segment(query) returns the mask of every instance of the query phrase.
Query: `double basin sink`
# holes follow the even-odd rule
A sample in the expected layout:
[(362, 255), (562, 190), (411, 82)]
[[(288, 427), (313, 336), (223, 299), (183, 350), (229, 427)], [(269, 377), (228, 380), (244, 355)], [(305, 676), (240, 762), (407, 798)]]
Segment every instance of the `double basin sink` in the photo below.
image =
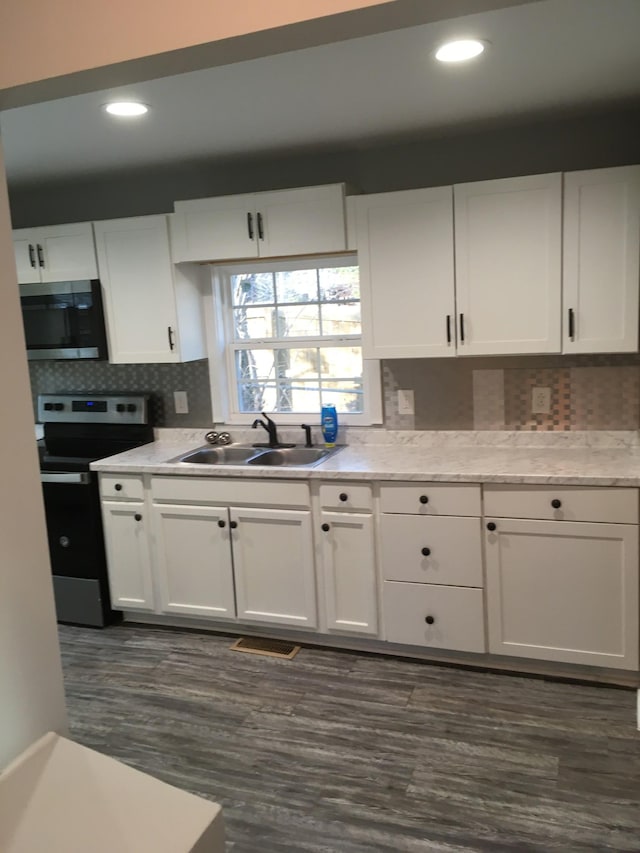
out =
[(300, 467), (310, 467), (320, 463), (340, 450), (341, 448), (290, 447), (274, 448), (261, 448), (242, 446), (225, 446), (215, 447), (205, 446), (170, 460), (171, 462), (180, 463), (212, 465), (242, 465)]

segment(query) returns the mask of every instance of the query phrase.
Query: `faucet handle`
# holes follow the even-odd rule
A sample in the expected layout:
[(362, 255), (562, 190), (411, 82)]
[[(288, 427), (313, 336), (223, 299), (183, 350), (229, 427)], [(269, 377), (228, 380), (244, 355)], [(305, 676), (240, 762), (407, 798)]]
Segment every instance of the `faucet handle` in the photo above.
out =
[(305, 431), (305, 447), (309, 448), (313, 447), (313, 444), (311, 434), (311, 426), (306, 424), (301, 424), (301, 428)]
[(207, 442), (213, 445), (216, 444), (219, 438), (219, 434), (214, 431), (210, 431), (205, 434), (204, 438)]
[(229, 432), (221, 432), (218, 437), (218, 443), (221, 445), (227, 445), (232, 443), (232, 438)]

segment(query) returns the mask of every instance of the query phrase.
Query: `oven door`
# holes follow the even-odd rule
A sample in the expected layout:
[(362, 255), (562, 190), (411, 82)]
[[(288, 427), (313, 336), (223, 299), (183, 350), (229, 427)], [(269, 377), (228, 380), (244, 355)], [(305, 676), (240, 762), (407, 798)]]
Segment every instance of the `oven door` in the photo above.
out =
[(92, 472), (41, 472), (52, 573), (58, 621), (93, 626), (102, 626), (113, 620), (110, 603), (97, 477)]
[(72, 282), (36, 283), (20, 285), (20, 297), (28, 356), (30, 360), (83, 358), (106, 359), (106, 339), (100, 283), (95, 280)]

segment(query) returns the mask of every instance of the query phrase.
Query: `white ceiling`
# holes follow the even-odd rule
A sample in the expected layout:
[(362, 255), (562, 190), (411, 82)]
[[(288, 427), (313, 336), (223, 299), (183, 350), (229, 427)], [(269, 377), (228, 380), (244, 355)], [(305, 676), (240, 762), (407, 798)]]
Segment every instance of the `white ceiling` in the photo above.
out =
[[(10, 185), (108, 172), (117, 169), (241, 155), (368, 144), (372, 142), (446, 131), (460, 125), (495, 125), (533, 116), (602, 109), (604, 105), (640, 99), (640, 0), (543, 0), (523, 5), (156, 80), (114, 90), (87, 94), (5, 111), (0, 116), (0, 124)], [(472, 63), (455, 67), (435, 63), (431, 50), (444, 39), (473, 35), (492, 43), (484, 56)], [(110, 118), (98, 107), (114, 97), (135, 98), (151, 105), (151, 112), (142, 119), (125, 121)]]

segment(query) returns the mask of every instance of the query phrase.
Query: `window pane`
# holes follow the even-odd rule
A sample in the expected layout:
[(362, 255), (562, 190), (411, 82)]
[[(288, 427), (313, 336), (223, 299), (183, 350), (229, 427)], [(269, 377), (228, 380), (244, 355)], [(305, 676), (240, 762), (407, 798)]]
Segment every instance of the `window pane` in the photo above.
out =
[(354, 347), (324, 347), (320, 349), (320, 357), (321, 371), (323, 378), (323, 385), (327, 384), (326, 380), (333, 378), (340, 379), (350, 379), (354, 378), (361, 379), (363, 370), (362, 352), (360, 346)]
[(301, 381), (294, 379), (292, 380), (280, 380), (278, 389), (277, 410), (281, 412), (303, 412), (320, 413), (320, 393), (318, 380), (312, 381)]
[(239, 382), (258, 382), (275, 381), (275, 369), (274, 354), (273, 350), (263, 349), (257, 349), (253, 350), (236, 350), (236, 374)]
[(317, 336), (320, 334), (319, 305), (317, 304), (283, 307), (278, 307), (277, 312), (278, 330), (277, 334), (279, 338), (290, 337)]
[(314, 302), (318, 301), (317, 271), (314, 269), (308, 270), (283, 271), (275, 273), (276, 283), (277, 301), (281, 303), (294, 302)]
[(361, 311), (359, 302), (342, 302), (340, 303), (323, 303), (321, 307), (322, 317), (322, 333), (324, 336), (329, 335), (357, 335), (361, 334)]
[(361, 381), (329, 381), (323, 383), (321, 393), (322, 405), (328, 404), (336, 406), (339, 418), (340, 412), (347, 413), (358, 413), (363, 411), (363, 389)]
[(274, 294), (273, 277), (272, 273), (255, 273), (249, 274), (231, 275), (232, 302), (234, 306), (241, 305), (272, 303), (274, 302)]
[(319, 269), (320, 292), (322, 301), (355, 300), (360, 300), (359, 271), (358, 266), (342, 267)]
[(237, 340), (270, 338), (274, 336), (274, 331), (275, 309), (272, 307), (258, 307), (238, 308), (234, 309), (234, 319), (235, 339)]
[(275, 386), (271, 386), (255, 382), (257, 383), (239, 383), (238, 387), (239, 409), (242, 412), (261, 412), (267, 407), (271, 408), (270, 401), (275, 400)]
[(286, 361), (285, 375), (289, 378), (301, 379), (308, 380), (312, 379), (318, 382), (319, 376), (318, 348), (293, 348), (289, 350), (279, 350), (276, 354), (276, 358), (280, 357)]

